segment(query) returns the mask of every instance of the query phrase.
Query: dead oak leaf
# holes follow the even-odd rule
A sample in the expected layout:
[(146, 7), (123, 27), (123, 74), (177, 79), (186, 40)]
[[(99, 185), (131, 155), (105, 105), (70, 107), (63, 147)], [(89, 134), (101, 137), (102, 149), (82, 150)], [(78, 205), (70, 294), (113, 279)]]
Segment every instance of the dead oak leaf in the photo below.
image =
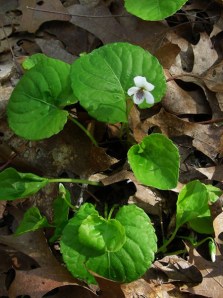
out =
[[(31, 33), (32, 33), (36, 32), (43, 23), (46, 22), (54, 20), (61, 21), (69, 21), (70, 17), (67, 13), (67, 11), (59, 0), (49, 1), (24, 0), (20, 0), (20, 5), (18, 9), (22, 11), (22, 17), (18, 31), (27, 31)], [(34, 8), (38, 9), (47, 10), (45, 11), (38, 11)], [(53, 11), (54, 13), (53, 13), (51, 12), (45, 12), (47, 11)], [(30, 7), (35, 9), (31, 9), (27, 8)], [(54, 12), (58, 12), (58, 14), (57, 14)]]
[(212, 262), (208, 261), (201, 256), (195, 249), (191, 249), (189, 250), (190, 262), (193, 264), (199, 269), (201, 273), (203, 278), (202, 282), (198, 285), (193, 287), (186, 286), (181, 290), (191, 293), (191, 294), (202, 295), (205, 297), (209, 297), (220, 298), (222, 297), (223, 285), (223, 256), (218, 255), (216, 258), (216, 262)]

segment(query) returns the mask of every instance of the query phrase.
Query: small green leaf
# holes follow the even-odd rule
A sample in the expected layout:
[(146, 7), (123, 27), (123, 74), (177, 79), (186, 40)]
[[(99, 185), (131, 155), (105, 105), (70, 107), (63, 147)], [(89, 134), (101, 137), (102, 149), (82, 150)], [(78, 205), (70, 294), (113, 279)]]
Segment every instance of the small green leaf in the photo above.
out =
[[(124, 122), (128, 122), (126, 103), (128, 89), (134, 85), (134, 77), (139, 76), (143, 76), (156, 87), (152, 92), (156, 102), (160, 101), (164, 94), (166, 89), (166, 83), (162, 67), (154, 56), (140, 47), (127, 43), (113, 43), (101, 47), (88, 54), (81, 57), (74, 62), (71, 67), (71, 78), (74, 95), (79, 99), (81, 105), (87, 110), (90, 115), (100, 121), (111, 123)], [(149, 107), (149, 104), (144, 107)]]
[(70, 65), (61, 61), (47, 57), (38, 63), (28, 71), (24, 75), (16, 86), (11, 95), (7, 109), (8, 120), (10, 128), (18, 135), (29, 140), (39, 140), (50, 137), (62, 130), (66, 122), (67, 122), (68, 112), (62, 109), (63, 107), (76, 102), (72, 93), (70, 81)]
[(34, 174), (28, 173), (22, 173), (18, 172), (13, 168), (7, 168), (7, 169), (1, 172), (0, 175), (0, 200), (14, 200), (16, 199), (29, 197), (37, 192), (46, 185), (48, 184), (48, 179), (46, 178), (40, 177)]
[(59, 193), (58, 197), (54, 200), (53, 205), (53, 223), (55, 227), (54, 235), (50, 238), (50, 242), (53, 242), (57, 240), (61, 235), (64, 228), (68, 222), (69, 208), (70, 210), (69, 204), (71, 203), (70, 194), (68, 190), (66, 189), (62, 183), (60, 183), (59, 186)]
[(208, 194), (207, 189), (204, 184), (197, 180), (194, 181), (190, 182), (184, 186), (179, 194), (177, 202), (177, 203), (176, 226), (179, 227), (185, 223), (196, 218), (200, 215), (204, 214), (207, 210), (208, 206)]
[(126, 9), (128, 12), (141, 18), (144, 20), (148, 20), (152, 21), (157, 20), (162, 20), (169, 16), (173, 14), (183, 6), (187, 1), (188, 0), (142, 0), (138, 1), (132, 0), (125, 0), (125, 5)]
[(130, 148), (128, 152), (128, 160), (136, 178), (142, 184), (164, 190), (169, 189), (176, 187), (178, 181), (179, 169), (179, 153), (177, 148), (172, 141), (161, 134), (152, 134), (145, 137), (140, 144), (135, 145)]
[(110, 251), (113, 252), (118, 250), (122, 247), (126, 240), (124, 227), (118, 221), (114, 219), (107, 220), (97, 215), (89, 215), (82, 223), (79, 229), (78, 234), (80, 242), (85, 246), (91, 249), (96, 250), (102, 253), (106, 251)]
[(63, 230), (61, 239), (60, 243), (61, 247), (61, 252), (63, 256), (64, 261), (69, 271), (76, 277), (86, 281), (90, 284), (95, 284), (96, 282), (93, 276), (88, 272), (86, 268), (85, 263), (89, 254), (89, 249), (94, 255), (95, 250), (91, 251), (88, 247), (83, 246), (79, 240), (78, 233), (79, 228), (85, 218), (86, 219), (89, 215), (99, 215), (92, 204), (87, 203), (82, 205), (78, 211), (74, 216), (74, 217), (70, 219), (68, 223)]
[(202, 234), (212, 234), (214, 233), (213, 222), (210, 211), (208, 202), (210, 202), (214, 203), (219, 197), (222, 193), (222, 191), (218, 188), (211, 185), (207, 185), (203, 184), (205, 187), (207, 192), (208, 198), (207, 205), (206, 203), (206, 208), (202, 209), (203, 213), (201, 213), (197, 216), (189, 221), (189, 226), (195, 231)]
[(25, 212), (24, 216), (17, 229), (16, 230), (15, 234), (18, 235), (29, 232), (34, 231), (41, 228), (48, 227), (50, 226), (47, 221), (46, 217), (41, 215), (39, 209), (36, 207), (32, 207)]
[(69, 222), (64, 229), (61, 241), (61, 250), (65, 262), (68, 268), (74, 276), (85, 280), (88, 282), (95, 283), (94, 277), (90, 275), (86, 269), (86, 267), (91, 270), (104, 277), (122, 282), (129, 282), (138, 278), (149, 268), (154, 259), (154, 254), (157, 249), (156, 241), (157, 241), (154, 229), (148, 217), (143, 210), (133, 205), (121, 207), (117, 213), (115, 219), (107, 220), (101, 218), (98, 213), (91, 204), (84, 204), (73, 218)]

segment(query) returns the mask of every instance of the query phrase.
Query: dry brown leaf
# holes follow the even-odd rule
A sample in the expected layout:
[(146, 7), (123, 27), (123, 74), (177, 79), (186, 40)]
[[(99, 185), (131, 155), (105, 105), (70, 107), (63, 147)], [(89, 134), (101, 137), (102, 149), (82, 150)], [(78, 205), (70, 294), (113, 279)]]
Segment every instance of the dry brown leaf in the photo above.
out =
[[(67, 15), (67, 11), (59, 0), (49, 1), (24, 0), (20, 0), (20, 5), (18, 9), (22, 11), (22, 17), (18, 31), (27, 31), (31, 33), (32, 33), (36, 32), (43, 23), (46, 22), (54, 20), (63, 21), (69, 21), (71, 16)], [(35, 8), (44, 10), (53, 11), (59, 12), (59, 14), (47, 12), (44, 12), (32, 10), (26, 7), (28, 7)]]
[[(197, 101), (195, 97), (197, 94), (187, 92), (180, 87), (179, 86), (174, 80), (170, 80), (167, 85), (167, 90), (165, 95), (163, 99), (162, 100), (162, 105), (166, 110), (175, 114), (209, 114), (210, 110), (207, 101), (202, 98), (201, 94), (198, 94), (198, 99)], [(168, 70), (165, 70), (165, 74), (167, 79), (168, 79), (172, 78)]]
[(182, 290), (188, 292), (192, 294), (203, 295), (204, 297), (217, 298), (222, 298), (223, 284), (223, 256), (218, 255), (217, 257), (216, 255), (216, 262), (212, 262), (208, 261), (201, 256), (195, 249), (191, 249), (189, 250), (190, 262), (193, 264), (199, 269), (203, 277), (203, 278), (202, 282), (198, 285), (193, 287), (186, 286)]
[(169, 283), (163, 284), (158, 281), (153, 280), (149, 280), (147, 281), (143, 279), (139, 279), (136, 281), (132, 282), (128, 284), (122, 285), (122, 288), (125, 295), (125, 298), (142, 297), (155, 298), (166, 298), (170, 297), (168, 292), (169, 292), (175, 288), (174, 284)]
[(216, 93), (216, 98), (217, 98), (220, 110), (223, 111), (223, 92), (219, 92), (221, 93)]
[[(71, 278), (66, 270), (62, 270), (58, 268), (50, 267), (43, 267), (27, 271), (17, 270), (15, 272), (15, 278), (10, 286), (9, 291), (8, 289), (8, 294), (11, 298), (15, 298), (20, 295), (28, 295), (33, 298), (41, 298), (50, 291), (56, 288), (68, 285), (77, 285), (74, 279)], [(89, 289), (86, 288), (83, 292), (89, 292)], [(85, 297), (82, 292), (82, 296), (78, 297)], [(94, 297), (93, 295), (90, 297)], [(59, 267), (63, 268), (62, 266)]]
[(209, 180), (213, 180), (221, 182), (223, 182), (223, 175), (222, 177), (223, 170), (223, 166), (221, 165), (218, 166), (202, 168), (196, 168), (196, 170), (205, 175)]
[(155, 125), (161, 129), (162, 133), (171, 138), (178, 136), (185, 135), (189, 136), (193, 138), (193, 146), (213, 160), (215, 160), (220, 151), (220, 139), (223, 133), (223, 127), (216, 127), (212, 125), (206, 125), (195, 123), (188, 122), (181, 119), (169, 113), (168, 114), (163, 108), (159, 113), (152, 117), (148, 119), (138, 128), (139, 132), (135, 133), (135, 137), (139, 142), (141, 137), (147, 135), (148, 130)]
[(216, 92), (223, 92), (223, 61), (221, 61), (221, 62), (216, 65), (215, 65), (208, 70), (205, 74), (203, 78), (206, 85), (211, 91)]
[(74, 61), (76, 57), (66, 51), (63, 46), (62, 42), (58, 40), (51, 39), (45, 40), (47, 39), (41, 39), (40, 38), (36, 39), (36, 41), (37, 44), (40, 48), (43, 53), (50, 57), (61, 60), (67, 63), (72, 64)]
[(0, 297), (8, 297), (7, 289), (6, 288), (6, 280), (5, 282), (6, 278), (6, 274), (4, 273), (0, 273)]
[(155, 55), (163, 67), (164, 68), (168, 69), (171, 67), (180, 51), (180, 49), (178, 45), (168, 42), (165, 44), (156, 51)]
[(91, 272), (94, 276), (99, 286), (100, 290), (100, 297), (103, 298), (125, 298), (125, 296), (122, 289), (122, 285), (119, 283), (105, 278), (93, 272)]
[(71, 22), (76, 25), (92, 33), (103, 42), (103, 44), (114, 42), (122, 41), (126, 41), (126, 36), (125, 32), (122, 27), (112, 15), (107, 7), (102, 5), (94, 8), (90, 8), (86, 6), (76, 4), (78, 5), (73, 5), (68, 8), (69, 14), (79, 15), (104, 16), (108, 15), (108, 18), (91, 18), (75, 16), (72, 16)]
[(157, 191), (154, 188), (153, 190), (148, 187), (141, 185), (136, 182), (134, 182), (135, 185), (137, 190), (135, 194), (129, 198), (128, 204), (129, 203), (133, 203), (137, 205), (139, 207), (143, 209), (146, 213), (156, 215), (160, 215), (161, 213), (161, 205), (160, 203), (162, 199)]
[(187, 261), (178, 256), (167, 256), (162, 259), (158, 261), (155, 261), (153, 265), (156, 269), (157, 268), (166, 274), (168, 278), (168, 282), (179, 281), (185, 282), (188, 283), (198, 283), (202, 281), (202, 277), (201, 274), (198, 269)]
[[(170, 73), (175, 76), (183, 74), (187, 74), (190, 73), (194, 75), (200, 75), (207, 71), (217, 61), (218, 57), (217, 53), (213, 46), (209, 36), (205, 33), (201, 33), (199, 42), (196, 46), (192, 45), (192, 46), (183, 39), (176, 36), (174, 33), (170, 32), (167, 39), (173, 43), (178, 44), (181, 49), (181, 53), (177, 56), (175, 62), (170, 69)], [(191, 65), (189, 70), (188, 67), (181, 67), (185, 62), (187, 66), (190, 62)], [(188, 68), (185, 73), (184, 68)], [(191, 51), (190, 49), (191, 46)]]

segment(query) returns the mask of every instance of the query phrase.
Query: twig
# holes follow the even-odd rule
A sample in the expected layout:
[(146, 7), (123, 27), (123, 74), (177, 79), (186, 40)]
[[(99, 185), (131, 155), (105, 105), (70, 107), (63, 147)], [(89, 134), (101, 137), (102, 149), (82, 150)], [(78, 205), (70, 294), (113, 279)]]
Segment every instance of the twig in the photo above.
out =
[(64, 15), (79, 17), (90, 18), (105, 18), (122, 17), (131, 17), (131, 15), (98, 15), (100, 16), (92, 15), (88, 15), (72, 14), (64, 12), (53, 11), (44, 9), (37, 8), (26, 6), (26, 8), (32, 10), (42, 12), (57, 14)]

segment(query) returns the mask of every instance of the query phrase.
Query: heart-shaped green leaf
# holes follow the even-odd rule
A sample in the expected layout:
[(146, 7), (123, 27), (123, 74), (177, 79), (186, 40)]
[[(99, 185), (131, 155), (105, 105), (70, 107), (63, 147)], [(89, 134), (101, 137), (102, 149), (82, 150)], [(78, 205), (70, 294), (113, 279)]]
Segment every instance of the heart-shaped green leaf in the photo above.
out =
[(169, 189), (176, 187), (178, 181), (179, 169), (179, 153), (177, 148), (172, 141), (161, 134), (152, 134), (144, 138), (141, 143), (133, 146), (129, 149), (128, 154), (128, 160), (136, 178), (142, 184), (164, 190)]
[(7, 168), (7, 169), (1, 172), (0, 175), (0, 200), (14, 200), (16, 199), (29, 197), (37, 192), (46, 185), (48, 184), (48, 179), (46, 178), (40, 177), (34, 174), (30, 173), (22, 173), (18, 172), (13, 168)]
[(39, 209), (36, 207), (32, 207), (26, 211), (23, 218), (15, 232), (16, 235), (21, 235), (21, 234), (33, 231), (35, 231), (41, 228), (48, 227), (50, 226), (46, 218), (46, 217), (41, 215)]
[(176, 227), (178, 228), (185, 223), (188, 222), (190, 227), (195, 231), (199, 233), (210, 234), (214, 233), (213, 226), (213, 221), (210, 213), (208, 201), (215, 202), (222, 193), (220, 189), (215, 187), (211, 185), (206, 185), (197, 180), (191, 182), (184, 186), (179, 194), (177, 204)]
[(16, 134), (29, 140), (38, 140), (50, 137), (62, 130), (67, 120), (68, 112), (62, 109), (65, 106), (74, 103), (77, 101), (73, 96), (70, 84), (70, 65), (58, 60), (46, 57), (25, 73), (13, 91), (8, 104), (7, 111), (9, 125)]
[[(149, 268), (154, 258), (154, 254), (157, 249), (155, 231), (148, 217), (143, 210), (134, 205), (122, 206), (117, 213), (115, 219), (106, 221), (100, 218), (92, 205), (88, 204), (84, 204), (73, 218), (69, 222), (63, 231), (61, 242), (61, 249), (65, 263), (73, 275), (89, 282), (95, 282), (86, 269), (86, 267), (92, 271), (107, 278), (123, 282), (129, 282), (138, 278)], [(82, 231), (82, 223), (84, 224), (83, 229), (88, 231)], [(103, 242), (98, 235), (103, 236)], [(118, 236), (114, 234), (118, 231)], [(98, 247), (96, 241), (99, 240)], [(94, 234), (94, 239), (91, 238)], [(124, 231), (125, 235), (123, 239)], [(100, 250), (96, 250), (100, 247)]]
[(144, 20), (152, 20), (150, 21), (158, 20), (162, 20), (169, 16), (173, 14), (183, 6), (187, 1), (188, 0), (142, 0), (138, 1), (132, 0), (125, 0), (125, 4), (126, 10), (130, 13), (139, 17)]
[[(87, 110), (90, 115), (100, 121), (111, 123), (122, 122), (127, 122), (127, 113), (126, 102), (128, 89), (134, 85), (133, 77), (142, 76), (155, 86), (154, 90), (151, 92), (155, 98), (155, 102), (159, 102), (165, 93), (166, 85), (162, 67), (154, 56), (140, 47), (127, 43), (114, 43), (103, 46), (89, 54), (83, 56), (76, 60), (71, 67), (71, 78), (74, 95), (79, 99), (81, 105)], [(147, 104), (143, 108), (151, 106)]]
[(82, 244), (87, 247), (91, 249), (101, 251), (99, 252), (111, 251), (113, 252), (118, 250), (122, 247), (126, 240), (124, 227), (117, 220), (113, 219), (106, 220), (100, 216), (96, 215), (89, 215), (82, 223), (79, 229), (78, 234), (79, 239)]

